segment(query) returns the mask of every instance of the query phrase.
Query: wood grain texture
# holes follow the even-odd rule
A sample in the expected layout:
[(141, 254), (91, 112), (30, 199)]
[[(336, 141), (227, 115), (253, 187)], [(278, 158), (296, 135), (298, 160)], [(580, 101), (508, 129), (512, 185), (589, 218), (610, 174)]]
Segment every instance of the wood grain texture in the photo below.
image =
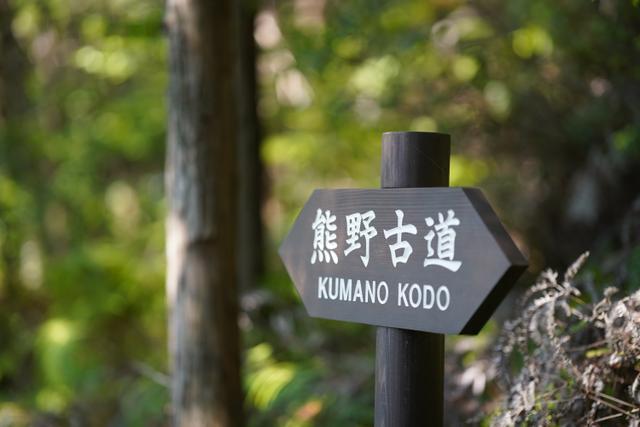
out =
[(169, 315), (169, 346), (172, 365), (172, 417), (174, 426), (242, 426), (242, 401), (237, 314), (236, 251), (238, 106), (236, 100), (239, 86), (236, 3), (230, 0), (168, 0), (165, 19), (169, 38), (169, 64), (170, 68), (168, 144), (166, 179), (168, 209), (167, 230), (167, 292)]
[(392, 328), (378, 327), (376, 338), (375, 427), (406, 427), (439, 426), (443, 425), (444, 351), (444, 335)]
[(237, 99), (240, 104), (238, 158), (239, 165), (238, 184), (238, 260), (239, 288), (241, 292), (256, 290), (258, 277), (264, 272), (264, 251), (263, 224), (261, 216), (261, 208), (265, 192), (263, 188), (267, 180), (260, 156), (261, 140), (261, 128), (257, 110), (259, 88), (257, 83), (256, 66), (257, 49), (254, 34), (254, 22), (258, 4), (258, 0), (243, 0), (238, 2), (240, 18), (239, 23), (239, 41), (240, 49), (238, 57), (242, 81)]
[(381, 188), (444, 187), (449, 185), (449, 173), (450, 139), (449, 135), (445, 134), (429, 132), (387, 132), (383, 134), (382, 145), (381, 176)]
[[(455, 187), (451, 188), (408, 188), (316, 190), (305, 205), (280, 250), (281, 257), (301, 296), (310, 315), (319, 317), (429, 332), (455, 334), (474, 334), (479, 331), (526, 266), (526, 261), (509, 236), (481, 192), (476, 189)], [(433, 264), (425, 267), (424, 260), (429, 258), (426, 236), (431, 228), (424, 222), (427, 217), (436, 218), (452, 209), (460, 223), (455, 227), (454, 259), (462, 264), (456, 272)], [(385, 303), (339, 298), (326, 298), (319, 295), (320, 278), (328, 278), (325, 286), (329, 289), (336, 289), (335, 280), (351, 280), (354, 289), (357, 281), (386, 281), (389, 289), (389, 300)], [(335, 217), (336, 252), (338, 263), (310, 262), (314, 253), (312, 224), (316, 218), (318, 209), (330, 211)], [(450, 294), (450, 304), (445, 310), (416, 308), (398, 304), (399, 292), (398, 283), (429, 285), (435, 290), (445, 286)], [(346, 216), (354, 212), (365, 212), (372, 209), (376, 215), (371, 224), (378, 232), (369, 242), (369, 263), (365, 266), (360, 257), (364, 252), (362, 248), (346, 255), (348, 237)], [(403, 211), (403, 224), (415, 225), (416, 234), (404, 234), (402, 239), (412, 247), (412, 252), (405, 263), (393, 264), (390, 246), (395, 240), (385, 238), (383, 231), (397, 227), (396, 209)], [(436, 250), (436, 244), (432, 242), (432, 249)]]
[[(440, 334), (385, 327), (378, 327), (376, 338), (375, 415), (375, 427), (398, 426), (402, 427), (435, 426), (443, 426), (444, 389), (444, 335)], [(381, 187), (386, 188), (411, 187), (449, 187), (450, 136), (444, 134), (407, 132), (384, 133), (382, 142), (381, 179)]]

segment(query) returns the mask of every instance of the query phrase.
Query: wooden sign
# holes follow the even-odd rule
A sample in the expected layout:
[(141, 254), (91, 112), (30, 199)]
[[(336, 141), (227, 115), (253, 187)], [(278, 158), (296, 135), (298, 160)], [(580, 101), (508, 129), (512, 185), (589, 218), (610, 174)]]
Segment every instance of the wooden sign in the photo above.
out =
[(479, 189), (455, 188), (429, 188), (316, 190), (300, 213), (291, 231), (281, 246), (279, 253), (310, 315), (317, 317), (437, 333), (456, 334), (475, 334), (479, 332), (508, 291), (526, 268), (527, 261), (513, 242)]

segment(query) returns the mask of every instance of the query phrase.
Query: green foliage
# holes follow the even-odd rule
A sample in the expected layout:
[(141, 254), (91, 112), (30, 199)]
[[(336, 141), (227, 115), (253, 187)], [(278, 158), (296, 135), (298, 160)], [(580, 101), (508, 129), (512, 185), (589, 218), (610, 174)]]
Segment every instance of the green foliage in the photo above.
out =
[[(451, 185), (480, 185), (529, 254), (533, 272), (549, 264), (566, 264), (582, 251), (593, 248), (600, 259), (615, 257), (621, 247), (618, 232), (638, 193), (634, 183), (640, 181), (640, 166), (637, 78), (640, 74), (638, 27), (640, 17), (629, 0), (607, 2), (497, 1), (485, 0), (471, 4), (457, 1), (327, 1), (316, 7), (301, 8), (293, 2), (281, 2), (273, 9), (267, 9), (258, 19), (257, 41), (264, 50), (258, 66), (262, 80), (260, 107), (267, 131), (262, 153), (271, 173), (273, 194), (265, 207), (272, 241), (279, 242), (312, 190), (319, 187), (378, 187), (380, 140), (381, 132), (406, 129), (452, 133)], [(476, 343), (473, 350), (464, 352), (451, 368), (465, 373), (447, 390), (483, 389), (487, 367), (476, 359), (483, 347)], [(638, 263), (634, 256), (639, 241), (627, 238), (624, 260), (610, 259), (615, 268), (593, 270), (604, 278), (594, 283), (614, 283), (631, 291)], [(477, 405), (478, 396), (451, 391), (452, 401), (466, 395), (467, 401), (451, 403), (452, 412), (462, 413), (450, 422), (479, 414), (497, 394), (490, 389)], [(344, 334), (350, 325), (339, 326)]]
[[(162, 11), (154, 2), (72, 2), (20, 0), (12, 3), (15, 12), (12, 28), (32, 70), (9, 84), (20, 84), (20, 78), (25, 78), (27, 110), (14, 112), (0, 131), (0, 318), (0, 425), (17, 417), (30, 424), (46, 413), (66, 419), (71, 416), (92, 424), (101, 419), (119, 420), (126, 425), (147, 425), (163, 420), (168, 394), (165, 385), (158, 385), (136, 366), (166, 370), (165, 352), (149, 352), (148, 348), (166, 348), (165, 336), (162, 174), (164, 131), (165, 44), (160, 32)], [(20, 101), (10, 98), (9, 105)]]
[(627, 206), (634, 191), (629, 183), (638, 179), (637, 166), (640, 161), (636, 83), (639, 72), (637, 28), (640, 17), (629, 0), (589, 3), (578, 0), (566, 2), (482, 1), (470, 5), (459, 1), (422, 2), (406, 0), (367, 2), (327, 2), (322, 6), (303, 8), (285, 2), (265, 15), (277, 18), (279, 32), (265, 24), (269, 18), (257, 21), (271, 37), (257, 37), (265, 51), (260, 61), (263, 89), (260, 106), (269, 132), (264, 147), (265, 160), (272, 165), (276, 208), (269, 219), (278, 240), (311, 190), (318, 187), (378, 186), (380, 132), (404, 129), (447, 132), (453, 135), (452, 185), (481, 185), (497, 204), (508, 225), (524, 232), (537, 252), (533, 260), (538, 269), (546, 263), (543, 256), (565, 263), (592, 244), (585, 238), (558, 245), (549, 229), (567, 233), (579, 226), (586, 237), (619, 220), (622, 213), (607, 214), (610, 203)]
[[(451, 185), (481, 185), (528, 252), (535, 271), (552, 260), (561, 264), (592, 245), (616, 258), (591, 272), (596, 283), (613, 282), (624, 290), (640, 288), (640, 252), (633, 226), (619, 236), (615, 231), (635, 199), (640, 176), (639, 59), (639, 15), (636, 1), (478, 1), (471, 4), (456, 0), (331, 0), (314, 2), (281, 1), (259, 13), (255, 35), (261, 50), (257, 65), (260, 81), (259, 109), (265, 133), (262, 154), (270, 179), (270, 191), (263, 210), (271, 242), (265, 257), (268, 267), (257, 288), (244, 294), (242, 323), (246, 348), (245, 381), (251, 426), (371, 425), (373, 395), (373, 331), (366, 326), (308, 319), (273, 250), (313, 189), (319, 187), (378, 187), (381, 132), (392, 130), (442, 131), (452, 133)], [(166, 47), (162, 32), (162, 4), (148, 0), (87, 1), (13, 0), (11, 28), (26, 59), (25, 71), (12, 76), (11, 85), (24, 86), (24, 99), (10, 99), (11, 114), (0, 126), (0, 425), (29, 425), (43, 419), (62, 425), (74, 420), (87, 425), (159, 425), (166, 421), (168, 406), (164, 286), (164, 222), (163, 177), (165, 127)], [(500, 327), (496, 324), (475, 340), (451, 339), (450, 352), (462, 351), (453, 368), (470, 373), (460, 387), (481, 388), (478, 359)], [(475, 396), (464, 404), (479, 414)]]

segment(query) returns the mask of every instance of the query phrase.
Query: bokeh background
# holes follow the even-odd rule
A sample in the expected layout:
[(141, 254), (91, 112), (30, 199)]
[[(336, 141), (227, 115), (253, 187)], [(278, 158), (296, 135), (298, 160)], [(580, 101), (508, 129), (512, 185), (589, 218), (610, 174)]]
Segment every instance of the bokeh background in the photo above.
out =
[[(530, 261), (530, 270), (519, 286), (526, 287), (543, 267), (563, 268), (587, 249), (593, 252), (586, 271), (594, 296), (607, 283), (628, 292), (640, 288), (640, 237), (634, 227), (640, 215), (640, 8), (638, 0), (475, 0), (286, 0), (255, 3), (256, 69), (259, 83), (257, 105), (261, 129), (261, 213), (265, 229), (259, 280), (241, 294), (246, 406), (250, 426), (368, 425), (372, 424), (374, 327), (308, 318), (275, 253), (279, 242), (314, 187), (378, 187), (381, 132), (392, 130), (438, 131), (452, 134), (451, 185), (481, 186)], [(163, 27), (163, 4), (149, 0), (0, 0), (0, 426), (41, 425), (166, 425), (169, 412), (164, 276), (164, 166), (166, 127), (167, 47)], [(472, 417), (479, 423), (494, 410), (500, 392), (481, 363), (510, 307), (504, 307), (479, 336), (447, 338), (447, 397), (452, 423)]]

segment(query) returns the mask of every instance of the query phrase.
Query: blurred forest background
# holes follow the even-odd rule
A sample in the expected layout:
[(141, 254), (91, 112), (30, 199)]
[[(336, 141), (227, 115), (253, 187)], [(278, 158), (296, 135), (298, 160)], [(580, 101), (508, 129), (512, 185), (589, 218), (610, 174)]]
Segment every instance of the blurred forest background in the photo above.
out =
[[(470, 3), (459, 0), (282, 0), (254, 4), (260, 131), (261, 210), (264, 227), (259, 279), (243, 289), (241, 297), (246, 407), (250, 426), (365, 425), (372, 424), (374, 327), (309, 319), (275, 254), (278, 244), (312, 190), (319, 187), (378, 187), (381, 132), (392, 130), (438, 131), (452, 134), (451, 185), (481, 186), (530, 260), (530, 274), (520, 282), (526, 286), (543, 267), (564, 268), (584, 250), (592, 251), (584, 281), (596, 300), (603, 285), (615, 285), (627, 293), (640, 287), (640, 6), (638, 0), (477, 0)], [(163, 4), (149, 0), (0, 0), (0, 425), (166, 425), (169, 409), (165, 290), (164, 167), (166, 132), (167, 44), (163, 29)], [(511, 314), (505, 308), (478, 337), (448, 337), (448, 400), (453, 418), (490, 414), (501, 393), (478, 360), (492, 345), (500, 320)]]

